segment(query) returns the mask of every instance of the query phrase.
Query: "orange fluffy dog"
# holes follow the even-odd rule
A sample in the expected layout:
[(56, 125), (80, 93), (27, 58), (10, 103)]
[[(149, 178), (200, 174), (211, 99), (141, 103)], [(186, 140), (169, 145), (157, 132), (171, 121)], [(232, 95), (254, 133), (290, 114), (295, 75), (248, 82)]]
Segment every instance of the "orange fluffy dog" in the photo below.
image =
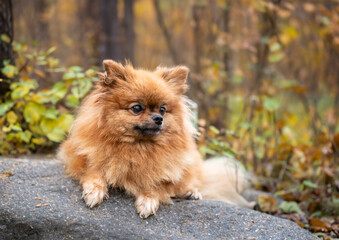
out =
[(235, 185), (243, 186), (243, 177), (237, 178), (240, 174), (235, 174), (223, 159), (219, 159), (203, 162), (194, 140), (195, 129), (192, 125), (184, 94), (187, 88), (186, 81), (189, 70), (182, 66), (171, 68), (158, 68), (153, 72), (137, 69), (128, 64), (124, 65), (110, 60), (105, 60), (103, 64), (106, 73), (100, 75), (100, 80), (95, 90), (83, 101), (76, 119), (70, 131), (69, 137), (60, 147), (58, 157), (66, 161), (66, 172), (79, 181), (83, 189), (83, 197), (87, 206), (92, 207), (101, 203), (108, 195), (108, 186), (118, 187), (135, 196), (135, 206), (141, 217), (145, 218), (156, 213), (160, 203), (171, 203), (171, 197), (177, 197), (197, 199), (214, 199), (249, 207), (249, 203), (239, 195)]

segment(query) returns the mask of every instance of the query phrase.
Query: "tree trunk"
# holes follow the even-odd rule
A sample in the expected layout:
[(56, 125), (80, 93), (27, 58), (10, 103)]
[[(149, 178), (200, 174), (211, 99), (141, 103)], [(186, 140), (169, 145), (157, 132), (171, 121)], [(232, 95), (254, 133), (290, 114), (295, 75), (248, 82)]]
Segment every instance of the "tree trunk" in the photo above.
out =
[(178, 56), (176, 53), (173, 42), (172, 37), (169, 32), (165, 24), (163, 15), (162, 14), (159, 4), (159, 0), (153, 0), (153, 3), (156, 13), (157, 20), (160, 27), (162, 31), (165, 38), (166, 43), (170, 54), (174, 64), (177, 65), (180, 63)]
[[(223, 56), (224, 68), (226, 72), (227, 76), (227, 80), (228, 82), (231, 80), (232, 76), (232, 70), (231, 61), (232, 57), (231, 56), (232, 54), (231, 49), (229, 46), (230, 43), (228, 42), (227, 42), (225, 47), (224, 45), (224, 52)], [(228, 35), (226, 36), (230, 36), (230, 21), (231, 5), (232, 1), (227, 1), (227, 4), (223, 10), (223, 32), (224, 32)]]
[[(225, 42), (227, 43), (223, 47), (223, 53), (222, 60), (224, 65), (224, 69), (226, 73), (226, 78), (222, 78), (221, 81), (220, 89), (216, 92), (216, 96), (214, 100), (214, 104), (220, 108), (219, 116), (211, 123), (219, 129), (223, 128), (227, 129), (228, 116), (227, 111), (228, 113), (228, 98), (227, 94), (228, 86), (230, 82), (232, 77), (231, 58), (231, 49), (229, 46), (229, 42)], [(230, 33), (230, 25), (231, 1), (227, 1), (227, 5), (224, 8), (222, 12), (223, 23), (222, 28), (223, 32), (227, 35), (227, 39), (229, 39)]]
[(203, 51), (203, 37), (201, 24), (201, 20), (205, 6), (197, 5), (199, 4), (194, 4), (192, 7), (193, 32), (194, 56), (194, 67), (189, 80), (193, 82), (189, 84), (191, 87), (188, 93), (189, 98), (199, 102), (199, 110), (201, 110), (199, 113), (200, 117), (207, 117), (206, 111), (208, 107), (208, 101), (204, 100), (205, 94), (205, 89), (203, 86), (204, 79), (202, 77), (202, 68), (201, 59), (203, 56), (202, 49)]
[[(14, 56), (12, 48), (13, 34), (13, 29), (12, 8), (12, 4), (11, 0), (1, 0), (0, 3), (0, 35), (6, 34), (9, 38), (9, 41), (7, 42), (0, 39), (0, 69), (4, 68), (3, 67), (3, 61), (5, 60), (9, 60), (11, 64), (14, 64)], [(3, 96), (5, 92), (9, 91), (9, 82), (5, 80), (7, 77), (3, 75), (0, 70), (0, 96)]]
[(195, 4), (192, 8), (192, 14), (194, 25), (193, 24), (194, 44), (194, 62), (195, 60), (194, 68), (194, 72), (200, 74), (201, 72), (201, 62), (200, 60), (202, 56), (202, 38), (200, 22), (202, 8), (204, 8), (205, 7), (201, 6)]
[[(253, 93), (257, 92), (260, 88), (262, 79), (264, 75), (264, 71), (267, 65), (269, 52), (269, 44), (260, 41), (256, 44), (257, 52), (257, 64), (251, 88), (251, 92)], [(260, 14), (260, 20), (261, 24), (260, 29), (260, 39), (266, 38), (269, 39), (273, 36), (276, 36), (278, 33), (276, 19), (277, 21), (277, 15), (275, 11), (271, 10), (266, 7), (265, 11)], [(280, 2), (280, 0), (270, 0), (273, 4), (278, 5)]]
[(126, 39), (125, 44), (125, 53), (126, 58), (132, 62), (134, 65), (135, 60), (134, 59), (134, 44), (135, 40), (134, 23), (134, 13), (133, 9), (134, 5), (134, 0), (125, 0), (124, 3), (124, 16), (125, 36)]
[(100, 46), (100, 50), (101, 60), (106, 59), (113, 59), (117, 61), (123, 60), (122, 51), (122, 44), (120, 30), (120, 25), (118, 17), (118, 10), (117, 6), (118, 4), (118, 0), (101, 0), (101, 6), (100, 11), (102, 31), (100, 42), (101, 42)]
[(47, 10), (48, 6), (45, 0), (35, 0), (33, 5), (35, 9), (34, 9), (37, 19), (36, 23), (37, 23), (36, 27), (31, 30), (35, 31), (33, 33), (33, 38), (34, 40), (38, 40), (38, 44), (39, 44), (45, 47), (50, 47), (48, 46), (49, 42), (49, 33), (48, 24), (44, 18), (43, 16)]

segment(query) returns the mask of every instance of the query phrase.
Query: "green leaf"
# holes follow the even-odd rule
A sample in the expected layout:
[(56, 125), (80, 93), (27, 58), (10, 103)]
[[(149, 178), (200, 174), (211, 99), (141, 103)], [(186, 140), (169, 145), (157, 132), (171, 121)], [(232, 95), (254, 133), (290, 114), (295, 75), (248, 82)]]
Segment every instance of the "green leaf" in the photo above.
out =
[(8, 112), (6, 117), (8, 122), (11, 124), (14, 124), (17, 120), (18, 118), (16, 114), (12, 111)]
[(78, 99), (80, 98), (80, 89), (77, 87), (73, 87), (71, 90), (72, 94)]
[(12, 130), (17, 131), (22, 131), (22, 129), (19, 123), (16, 123), (16, 124), (12, 126)]
[(59, 129), (54, 129), (53, 131), (47, 134), (48, 139), (50, 139), (52, 141), (57, 142), (61, 142), (65, 137), (65, 132)]
[(321, 19), (322, 23), (327, 26), (327, 24), (328, 26), (331, 22), (328, 17), (324, 16), (322, 16)]
[(54, 96), (53, 96), (49, 98), (49, 101), (53, 104), (55, 105), (59, 100), (59, 98)]
[(28, 80), (23, 80), (19, 82), (15, 82), (10, 85), (10, 89), (14, 90), (19, 86), (20, 86), (31, 89), (35, 89), (40, 86), (39, 85), (36, 80), (32, 79)]
[(278, 110), (280, 107), (280, 103), (277, 99), (266, 97), (265, 97), (263, 101), (263, 105), (265, 109), (271, 112)]
[(96, 75), (96, 71), (95, 71), (92, 69), (88, 69), (85, 73), (86, 76), (91, 77), (95, 76)]
[(77, 72), (79, 73), (76, 73), (76, 77), (77, 79), (81, 79), (81, 81), (84, 77), (85, 79), (85, 74), (81, 72)]
[(90, 91), (92, 86), (92, 82), (89, 80), (85, 79), (81, 81), (80, 88), (80, 94), (81, 98), (83, 97)]
[(37, 93), (32, 95), (31, 100), (32, 101), (38, 103), (46, 103), (50, 101), (49, 97), (44, 94), (44, 93), (40, 91), (40, 92)]
[(9, 78), (13, 78), (14, 76), (18, 74), (18, 68), (10, 64), (7, 65), (1, 70), (3, 74)]
[(6, 140), (8, 141), (12, 141), (16, 139), (17, 135), (17, 133), (10, 133), (6, 135)]
[(52, 119), (43, 118), (40, 123), (40, 127), (43, 132), (43, 133), (47, 134), (51, 132), (56, 128), (57, 122), (56, 120)]
[(26, 121), (26, 122), (31, 123), (33, 124), (38, 122), (41, 118), (41, 117), (45, 115), (46, 109), (44, 105), (37, 103), (33, 102), (29, 102), (24, 108), (24, 117)]
[(217, 135), (221, 132), (215, 127), (213, 126), (210, 126), (208, 130), (212, 132), (216, 135)]
[(78, 66), (73, 66), (68, 69), (70, 72), (79, 72), (83, 71), (83, 68), (82, 68)]
[(21, 132), (17, 133), (17, 135), (21, 141), (24, 141), (25, 143), (29, 143), (32, 136), (32, 133), (30, 131), (26, 130), (23, 132)]
[(11, 94), (11, 98), (14, 100), (16, 100), (22, 98), (26, 95), (28, 94), (30, 89), (26, 87), (22, 86), (20, 86), (14, 90)]
[(63, 75), (63, 80), (67, 81), (71, 81), (75, 79), (76, 78), (76, 74), (73, 72), (68, 72)]
[(56, 47), (55, 46), (50, 48), (46, 51), (46, 55), (48, 55), (52, 53), (56, 50)]
[(44, 136), (44, 133), (40, 127), (39, 125), (33, 124), (29, 124), (29, 129), (34, 133), (42, 136), (43, 134)]
[(66, 105), (69, 107), (77, 107), (79, 104), (79, 99), (73, 95), (68, 95), (66, 98)]
[(0, 105), (0, 116), (4, 115), (5, 113), (13, 107), (14, 103), (15, 102), (9, 101), (6, 102), (1, 104)]
[(74, 119), (73, 115), (65, 113), (60, 116), (60, 117), (57, 121), (57, 128), (63, 130), (64, 132), (68, 132), (68, 131), (74, 120)]
[(92, 83), (88, 80), (80, 80), (73, 82), (74, 86), (76, 83), (78, 86), (72, 88), (71, 91), (75, 97), (80, 98), (82, 98), (88, 93), (92, 86)]
[(277, 51), (281, 49), (281, 45), (280, 44), (276, 42), (277, 43), (275, 43), (270, 47), (270, 51), (273, 52)]
[(49, 119), (56, 119), (58, 115), (60, 112), (59, 110), (52, 108), (47, 108), (46, 110), (45, 117)]
[(284, 53), (279, 52), (277, 53), (271, 54), (268, 59), (270, 61), (268, 62), (275, 63), (281, 61), (284, 57), (285, 56)]
[(307, 180), (304, 180), (302, 184), (305, 186), (306, 186), (310, 188), (315, 188), (319, 187), (315, 184)]
[(206, 156), (206, 154), (215, 155), (217, 154), (217, 152), (213, 150), (206, 146), (201, 146), (199, 149), (200, 153), (204, 156)]
[(49, 140), (56, 142), (60, 142), (64, 139), (65, 135), (65, 131), (58, 126), (58, 121), (49, 119), (42, 119), (40, 126), (42, 130), (45, 134)]
[(231, 83), (239, 84), (243, 82), (243, 77), (238, 75), (234, 75), (231, 80), (233, 82)]
[(6, 34), (1, 34), (0, 37), (2, 41), (6, 43), (10, 43), (11, 42), (11, 38)]
[(293, 213), (302, 212), (302, 211), (299, 206), (295, 201), (288, 202), (284, 201), (286, 202), (282, 202), (279, 206), (280, 209), (285, 213)]
[(65, 84), (61, 82), (59, 82), (55, 84), (52, 89), (52, 93), (54, 93), (54, 96), (58, 98), (58, 99), (62, 99), (64, 97), (68, 90)]

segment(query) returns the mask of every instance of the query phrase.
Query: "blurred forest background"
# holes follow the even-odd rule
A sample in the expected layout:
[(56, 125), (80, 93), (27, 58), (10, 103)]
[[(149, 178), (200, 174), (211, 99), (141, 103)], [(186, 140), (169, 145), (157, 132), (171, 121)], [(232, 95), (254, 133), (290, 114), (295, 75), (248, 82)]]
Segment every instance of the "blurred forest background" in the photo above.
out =
[(206, 157), (213, 155), (228, 155), (238, 159), (258, 176), (256, 188), (273, 192), (287, 200), (287, 205), (278, 206), (273, 198), (260, 197), (259, 202), (260, 210), (288, 218), (326, 238), (338, 236), (339, 232), (339, 73), (339, 0), (307, 0), (301, 1), (269, 0), (113, 0), (32, 0), (0, 0), (0, 28), (1, 42), (0, 46), (1, 88), (0, 120), (2, 144), (0, 154), (11, 154), (41, 151), (62, 141), (73, 119), (74, 109), (88, 92), (96, 78), (95, 71), (101, 71), (101, 60), (109, 58), (119, 61), (128, 59), (137, 67), (152, 69), (159, 65), (171, 66), (180, 64), (188, 66), (191, 70), (189, 80), (190, 88), (188, 94), (198, 105), (199, 117), (197, 124), (201, 133), (199, 144), (201, 153)]

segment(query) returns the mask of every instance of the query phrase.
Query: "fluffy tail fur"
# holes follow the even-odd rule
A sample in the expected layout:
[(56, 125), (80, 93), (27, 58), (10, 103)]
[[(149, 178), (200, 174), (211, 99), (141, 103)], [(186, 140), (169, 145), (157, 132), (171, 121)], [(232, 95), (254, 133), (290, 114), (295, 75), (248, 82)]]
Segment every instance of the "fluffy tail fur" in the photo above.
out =
[(204, 182), (201, 191), (204, 199), (209, 199), (221, 201), (228, 203), (237, 205), (242, 207), (253, 208), (254, 204), (247, 201), (244, 197), (239, 194), (248, 187), (250, 178), (242, 166), (234, 160), (230, 158), (222, 158), (215, 158), (204, 161), (203, 168)]

